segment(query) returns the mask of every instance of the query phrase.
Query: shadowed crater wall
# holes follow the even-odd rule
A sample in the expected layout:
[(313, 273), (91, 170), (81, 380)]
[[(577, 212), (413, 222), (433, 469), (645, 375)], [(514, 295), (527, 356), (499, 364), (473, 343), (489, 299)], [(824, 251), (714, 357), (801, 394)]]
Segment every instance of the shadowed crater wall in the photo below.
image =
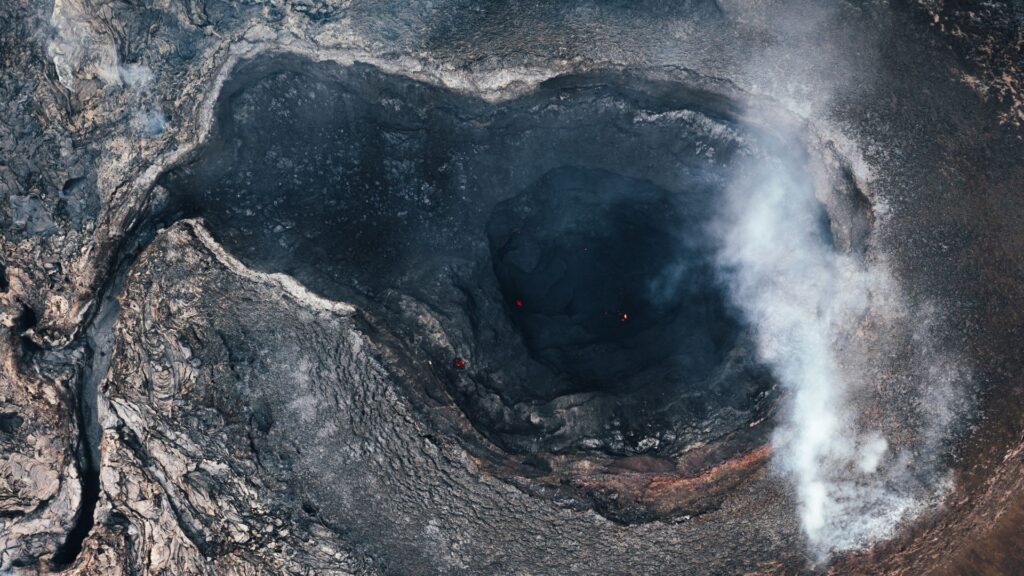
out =
[[(516, 474), (557, 479), (571, 473), (573, 455), (612, 460), (647, 455), (655, 460), (633, 461), (625, 469), (698, 473), (764, 443), (776, 391), (765, 369), (756, 364), (749, 331), (727, 305), (711, 264), (712, 246), (706, 228), (733, 161), (754, 152), (758, 136), (734, 120), (735, 104), (713, 92), (618, 71), (553, 79), (514, 101), (491, 103), (358, 64), (346, 67), (281, 56), (244, 63), (224, 87), (208, 143), (159, 179), (171, 197), (162, 219), (203, 216), (216, 238), (251, 267), (290, 274), (318, 293), (357, 305), (369, 326), (398, 349), (413, 382), (407, 391), (426, 407), (454, 403), (473, 426), (472, 433), (453, 425), (471, 450), (492, 462), (520, 461)], [(700, 445), (682, 468), (673, 458)], [(636, 511), (618, 515), (626, 521), (651, 517)]]

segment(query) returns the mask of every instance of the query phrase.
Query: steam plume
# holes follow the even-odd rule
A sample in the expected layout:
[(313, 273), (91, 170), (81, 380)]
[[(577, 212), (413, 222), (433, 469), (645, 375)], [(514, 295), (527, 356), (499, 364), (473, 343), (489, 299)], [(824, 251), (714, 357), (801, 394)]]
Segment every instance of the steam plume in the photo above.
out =
[[(907, 393), (930, 399), (929, 414), (886, 414), (868, 419), (863, 413), (879, 406), (874, 395), (886, 351), (909, 349), (911, 361), (905, 362), (906, 372), (928, 375), (917, 367), (935, 363), (937, 354), (920, 343), (929, 341), (913, 331), (915, 313), (904, 304), (883, 261), (869, 262), (834, 248), (823, 208), (803, 159), (780, 149), (751, 154), (740, 165), (724, 206), (713, 227), (718, 244), (717, 264), (731, 300), (754, 331), (759, 357), (771, 369), (786, 395), (781, 421), (773, 439), (777, 469), (793, 482), (803, 531), (819, 561), (832, 552), (863, 547), (892, 535), (900, 523), (935, 503), (949, 486), (939, 458), (911, 459), (911, 451), (937, 454), (952, 420), (956, 381), (963, 375), (954, 368), (940, 378), (916, 378)], [(920, 443), (895, 447), (882, 426), (906, 417), (919, 427)]]

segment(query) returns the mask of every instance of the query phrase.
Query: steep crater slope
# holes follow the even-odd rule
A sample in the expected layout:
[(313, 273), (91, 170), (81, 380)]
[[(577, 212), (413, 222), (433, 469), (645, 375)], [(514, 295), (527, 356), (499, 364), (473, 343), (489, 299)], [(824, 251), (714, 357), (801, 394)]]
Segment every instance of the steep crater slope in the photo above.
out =
[[(749, 329), (727, 302), (712, 262), (715, 247), (708, 229), (737, 163), (777, 147), (778, 140), (799, 138), (792, 127), (767, 129), (740, 120), (742, 104), (713, 90), (628, 71), (608, 71), (549, 80), (529, 94), (504, 102), (488, 102), (358, 64), (346, 67), (279, 56), (244, 63), (224, 87), (209, 141), (159, 179), (171, 195), (162, 218), (203, 217), (219, 242), (248, 265), (264, 271), (286, 273), (326, 297), (356, 304), (370, 330), (393, 345), (393, 368), (405, 375), (405, 390), (434, 425), (454, 434), (488, 466), (518, 485), (629, 522), (710, 509), (724, 491), (762, 464), (778, 391), (766, 369), (757, 363)], [(846, 247), (861, 243), (869, 227), (866, 205), (843, 174), (837, 175), (837, 195), (821, 204), (820, 223)], [(659, 495), (646, 489), (654, 478), (668, 479), (672, 488)]]

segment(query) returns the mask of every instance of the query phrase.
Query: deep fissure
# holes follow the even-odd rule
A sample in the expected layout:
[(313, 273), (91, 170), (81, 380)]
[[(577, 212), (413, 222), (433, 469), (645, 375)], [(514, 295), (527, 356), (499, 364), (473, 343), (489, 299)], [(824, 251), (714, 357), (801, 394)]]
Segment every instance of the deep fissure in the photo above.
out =
[(80, 439), (80, 467), (82, 490), (81, 502), (71, 529), (51, 558), (50, 564), (58, 571), (74, 564), (95, 524), (95, 513), (101, 491), (100, 468), (102, 431), (98, 414), (98, 387), (105, 377), (112, 357), (114, 341), (113, 327), (118, 315), (119, 307), (117, 297), (121, 292), (124, 281), (133, 263), (153, 238), (159, 224), (156, 219), (144, 218), (123, 237), (115, 254), (109, 278), (97, 295), (98, 308), (84, 323), (85, 327), (79, 341), (88, 355), (77, 377), (78, 386), (75, 396), (77, 401), (76, 416)]

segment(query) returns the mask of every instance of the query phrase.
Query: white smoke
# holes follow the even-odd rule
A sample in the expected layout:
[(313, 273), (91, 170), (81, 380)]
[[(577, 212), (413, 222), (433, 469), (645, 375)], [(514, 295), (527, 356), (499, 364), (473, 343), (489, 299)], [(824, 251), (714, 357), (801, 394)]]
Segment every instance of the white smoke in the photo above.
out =
[(123, 63), (119, 57), (116, 43), (109, 31), (97, 28), (92, 12), (96, 9), (89, 3), (78, 0), (55, 0), (50, 19), (52, 30), (47, 43), (47, 53), (53, 63), (59, 79), (68, 91), (75, 92), (82, 80), (97, 80), (107, 87), (118, 87), (130, 98), (125, 107), (131, 110), (130, 122), (136, 130), (146, 136), (154, 136), (163, 132), (168, 124), (152, 91), (155, 77), (149, 67), (141, 64)]
[[(935, 504), (949, 486), (937, 458), (914, 460), (912, 450), (937, 453), (954, 414), (955, 384), (963, 375), (955, 368), (936, 380), (919, 379), (905, 392), (933, 402), (917, 424), (921, 441), (896, 450), (884, 427), (905, 417), (880, 406), (875, 391), (882, 387), (880, 372), (884, 355), (904, 344), (911, 348), (910, 372), (935, 363), (934, 351), (920, 344), (928, 339), (912, 329), (916, 319), (901, 299), (894, 279), (883, 262), (841, 252), (833, 246), (825, 214), (804, 159), (785, 150), (771, 150), (771, 154), (751, 153), (740, 165), (713, 230), (719, 244), (717, 263), (731, 300), (754, 331), (759, 357), (772, 371), (785, 392), (783, 413), (774, 437), (774, 463), (794, 484), (803, 531), (819, 561), (833, 552), (861, 548), (893, 535), (899, 524)], [(884, 413), (869, 419), (863, 414), (870, 408)]]

